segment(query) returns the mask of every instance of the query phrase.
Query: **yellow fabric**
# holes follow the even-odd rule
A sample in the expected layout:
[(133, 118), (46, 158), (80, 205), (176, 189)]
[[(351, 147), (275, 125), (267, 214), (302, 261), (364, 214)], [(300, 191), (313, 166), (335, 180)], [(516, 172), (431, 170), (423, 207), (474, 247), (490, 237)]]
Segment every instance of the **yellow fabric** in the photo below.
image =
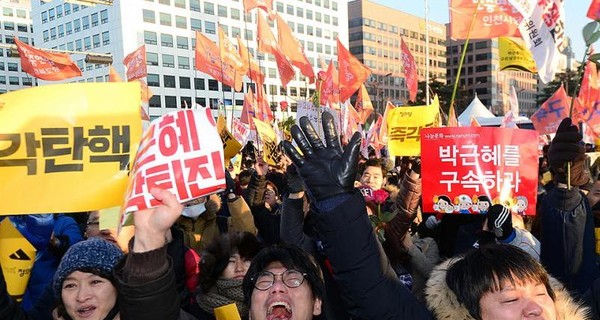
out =
[(418, 156), (421, 152), (421, 143), (420, 132), (422, 128), (439, 127), (439, 101), (437, 96), (435, 96), (431, 105), (421, 106), (410, 106), (397, 107), (390, 110), (386, 120), (387, 124), (388, 146), (391, 156)]

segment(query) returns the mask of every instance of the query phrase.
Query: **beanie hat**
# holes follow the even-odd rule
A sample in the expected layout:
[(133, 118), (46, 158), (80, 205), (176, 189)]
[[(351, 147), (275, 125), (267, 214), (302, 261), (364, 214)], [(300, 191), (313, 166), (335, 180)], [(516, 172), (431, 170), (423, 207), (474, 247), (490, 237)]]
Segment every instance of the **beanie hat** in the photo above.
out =
[(66, 277), (75, 271), (81, 271), (88, 272), (93, 270), (98, 271), (101, 276), (108, 279), (113, 279), (112, 273), (116, 265), (124, 255), (122, 251), (116, 246), (100, 238), (93, 238), (79, 242), (69, 248), (63, 257), (55, 273), (53, 282), (54, 294), (60, 300), (63, 283)]
[(487, 226), (490, 231), (494, 233), (495, 237), (499, 240), (503, 240), (508, 238), (512, 234), (513, 230), (512, 221), (512, 214), (510, 210), (506, 207), (500, 204), (495, 204), (489, 209), (487, 219)]

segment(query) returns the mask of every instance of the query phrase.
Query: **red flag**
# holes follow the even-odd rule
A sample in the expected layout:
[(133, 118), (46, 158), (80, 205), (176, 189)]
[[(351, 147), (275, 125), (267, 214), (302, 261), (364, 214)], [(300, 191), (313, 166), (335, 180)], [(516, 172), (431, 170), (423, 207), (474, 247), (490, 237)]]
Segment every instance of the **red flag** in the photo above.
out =
[(481, 126), (478, 122), (474, 116), (471, 116), (471, 120), (470, 125), (472, 127), (479, 127)]
[(447, 127), (459, 127), (459, 125), (455, 110), (454, 105), (451, 105), (449, 111), (447, 123)]
[(122, 82), (123, 80), (121, 76), (118, 73), (115, 68), (111, 65), (109, 68), (109, 82)]
[(289, 109), (288, 108), (289, 105), (287, 101), (280, 101), (280, 105), (281, 111), (285, 112)]
[(292, 66), (283, 53), (276, 40), (269, 26), (260, 13), (257, 14), (258, 24), (257, 38), (258, 42), (258, 51), (260, 52), (274, 54), (282, 84), (284, 89), (293, 78), (295, 73)]
[(258, 116), (259, 120), (270, 123), (274, 118), (274, 116), (271, 109), (269, 101), (267, 99), (266, 95), (264, 94), (262, 86), (257, 88), (257, 99), (256, 97), (257, 102)]
[(259, 66), (255, 59), (250, 55), (248, 50), (241, 39), (238, 34), (237, 38), (239, 55), (248, 70), (246, 74), (253, 82), (257, 83), (257, 86), (262, 86), (264, 83), (265, 75), (261, 71)]
[(300, 69), (301, 73), (308, 78), (310, 83), (315, 82), (315, 75), (314, 70), (310, 64), (299, 41), (294, 36), (288, 24), (278, 15), (276, 15), (277, 26), (279, 43), (284, 54), (288, 58), (292, 65), (293, 65)]
[(140, 79), (137, 80), (140, 84), (141, 90), (141, 99), (143, 103), (148, 103), (150, 98), (153, 96), (153, 93), (144, 80)]
[(243, 106), (240, 119), (241, 122), (247, 124), (252, 130), (256, 130), (253, 121), (253, 117), (257, 117), (256, 108), (256, 100), (252, 91), (250, 87), (248, 92), (244, 95), (244, 99)]
[(379, 133), (379, 141), (385, 145), (387, 145), (388, 136), (387, 131), (387, 125), (389, 113), (395, 108), (395, 106), (391, 101), (387, 101), (386, 105), (386, 109), (385, 109), (381, 124), (380, 125), (381, 127)]
[(364, 83), (371, 73), (370, 69), (364, 65), (345, 48), (338, 38), (337, 41), (339, 70), (340, 76), (339, 80), (340, 90), (340, 101), (346, 101), (351, 97), (353, 93), (357, 91), (360, 85)]
[(236, 72), (231, 65), (221, 63), (220, 55), (220, 51), (217, 45), (201, 33), (196, 31), (195, 67), (195, 68), (211, 76), (218, 81), (222, 82), (222, 83), (234, 88), (238, 93), (242, 88), (242, 76), (236, 76)]
[(363, 84), (361, 84), (358, 94), (356, 102), (356, 111), (359, 117), (359, 123), (364, 124), (369, 116), (374, 110), (374, 108), (370, 98), (367, 90)]
[[(511, 36), (520, 37), (518, 30), (518, 26), (523, 17), (508, 1), (486, 1), (482, 3), (479, 7), (470, 36), (471, 39), (489, 39), (501, 36)], [(473, 14), (477, 8), (478, 1), (468, 0), (450, 0), (450, 21), (451, 37), (455, 39), (467, 39), (469, 36), (469, 30), (473, 18)]]
[(589, 60), (586, 65), (578, 97), (579, 109), (577, 114), (581, 113), (586, 114), (593, 114), (595, 106), (597, 100), (600, 100), (600, 90), (598, 84), (598, 75), (597, 71), (596, 64)]
[(238, 74), (239, 77), (245, 75), (248, 70), (248, 66), (249, 65), (245, 64), (238, 51), (220, 27), (219, 30), (219, 37), (220, 57), (223, 63), (228, 64), (234, 68)]
[(146, 77), (147, 75), (146, 52), (144, 44), (131, 53), (126, 56), (123, 60), (123, 64), (126, 66), (127, 70), (126, 76), (128, 81)]
[(344, 118), (345, 116), (346, 125), (344, 133), (344, 139), (347, 140), (356, 132), (359, 131), (359, 124), (361, 120), (359, 115), (355, 109), (349, 104), (347, 104), (345, 113)]
[(15, 36), (14, 40), (20, 55), (22, 70), (27, 73), (36, 78), (49, 81), (56, 81), (68, 79), (82, 75), (81, 71), (75, 63), (73, 62), (68, 54), (60, 53), (52, 53), (44, 51), (28, 45), (22, 42)]
[(325, 107), (328, 104), (332, 105), (339, 102), (339, 93), (338, 76), (338, 72), (333, 64), (333, 62), (331, 61), (323, 79), (319, 79), (320, 82), (317, 84), (319, 89), (320, 95), (320, 104)]
[(546, 100), (538, 110), (531, 116), (531, 120), (536, 130), (541, 134), (554, 134), (562, 120), (569, 115), (570, 99), (567, 95), (562, 85), (550, 98)]
[(272, 10), (273, 4), (272, 6), (273, 0), (243, 0), (244, 9), (246, 13), (255, 8), (259, 8), (270, 14)]
[(414, 58), (408, 47), (401, 37), (401, 58), (403, 63), (406, 82), (407, 87), (409, 92), (409, 101), (416, 101), (416, 97), (418, 89), (418, 73), (416, 63)]
[(600, 18), (600, 0), (592, 0), (592, 1), (589, 8), (587, 12), (587, 17), (593, 20), (599, 20)]

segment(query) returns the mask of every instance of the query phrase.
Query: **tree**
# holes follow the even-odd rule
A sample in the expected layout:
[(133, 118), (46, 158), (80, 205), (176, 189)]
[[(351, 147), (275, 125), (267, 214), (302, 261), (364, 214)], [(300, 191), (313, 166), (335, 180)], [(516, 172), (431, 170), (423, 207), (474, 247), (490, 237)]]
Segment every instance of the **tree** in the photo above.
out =
[(538, 94), (537, 102), (538, 106), (542, 104), (556, 92), (563, 83), (568, 96), (572, 96), (579, 82), (579, 78), (576, 71), (568, 71), (566, 72), (556, 74), (554, 80), (546, 84), (542, 92)]
[[(433, 98), (434, 93), (438, 95), (439, 100), (442, 111), (448, 114), (449, 110), (449, 104), (452, 96), (453, 84), (445, 84), (434, 77), (429, 81), (430, 93), (430, 98)], [(455, 99), (455, 106), (457, 115), (469, 104), (472, 97), (467, 90), (459, 87)], [(425, 91), (426, 89), (426, 85), (425, 81), (420, 81), (418, 85), (418, 90), (416, 100), (416, 102), (409, 102), (409, 105), (426, 105), (425, 99), (426, 97)]]

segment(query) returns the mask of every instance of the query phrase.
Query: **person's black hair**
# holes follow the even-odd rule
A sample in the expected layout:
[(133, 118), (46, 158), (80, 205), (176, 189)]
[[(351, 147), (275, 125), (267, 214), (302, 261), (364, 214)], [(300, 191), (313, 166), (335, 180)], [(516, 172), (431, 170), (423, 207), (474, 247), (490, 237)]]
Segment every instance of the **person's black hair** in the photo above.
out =
[(247, 232), (230, 232), (232, 233), (222, 234), (207, 246), (202, 253), (200, 264), (200, 271), (199, 285), (202, 292), (207, 293), (214, 285), (220, 277), (227, 266), (232, 255), (238, 253), (243, 260), (251, 261), (262, 247), (260, 243), (254, 234)]
[(380, 167), (382, 171), (382, 176), (385, 177), (387, 173), (388, 170), (387, 165), (385, 160), (380, 158), (370, 158), (365, 161), (362, 165), (359, 170), (359, 175), (362, 175), (366, 168), (369, 167)]
[(308, 284), (312, 292), (314, 298), (323, 299), (325, 291), (321, 270), (311, 256), (299, 247), (283, 244), (277, 244), (262, 249), (254, 258), (244, 278), (242, 287), (246, 304), (250, 307), (251, 298), (257, 275), (266, 270), (269, 265), (274, 262), (278, 262), (288, 269), (293, 269), (306, 274), (305, 280)]
[(492, 205), (492, 201), (490, 199), (487, 195), (482, 195), (478, 196), (478, 202), (487, 202), (491, 205), (490, 206)]
[(248, 185), (250, 181), (252, 176), (252, 172), (248, 170), (242, 170), (238, 175), (237, 177), (240, 185)]
[[(97, 269), (91, 268), (82, 268), (75, 271), (90, 273), (102, 278), (107, 279), (118, 291), (117, 281), (113, 274), (107, 274)], [(55, 303), (55, 307), (58, 315), (61, 319), (66, 320), (72, 320), (72, 319), (67, 312), (61, 295)], [(119, 312), (119, 300), (117, 299), (114, 306), (110, 310), (105, 319), (113, 319)], [(122, 260), (121, 263), (125, 263)]]
[(525, 251), (515, 246), (506, 244), (490, 244), (467, 252), (462, 258), (458, 258), (447, 270), (446, 283), (451, 290), (474, 318), (481, 320), (480, 300), (487, 292), (496, 292), (502, 289), (503, 283), (507, 281), (513, 285), (520, 283), (526, 283), (543, 284), (552, 300), (555, 301), (555, 294), (550, 284), (547, 272), (538, 261)]

